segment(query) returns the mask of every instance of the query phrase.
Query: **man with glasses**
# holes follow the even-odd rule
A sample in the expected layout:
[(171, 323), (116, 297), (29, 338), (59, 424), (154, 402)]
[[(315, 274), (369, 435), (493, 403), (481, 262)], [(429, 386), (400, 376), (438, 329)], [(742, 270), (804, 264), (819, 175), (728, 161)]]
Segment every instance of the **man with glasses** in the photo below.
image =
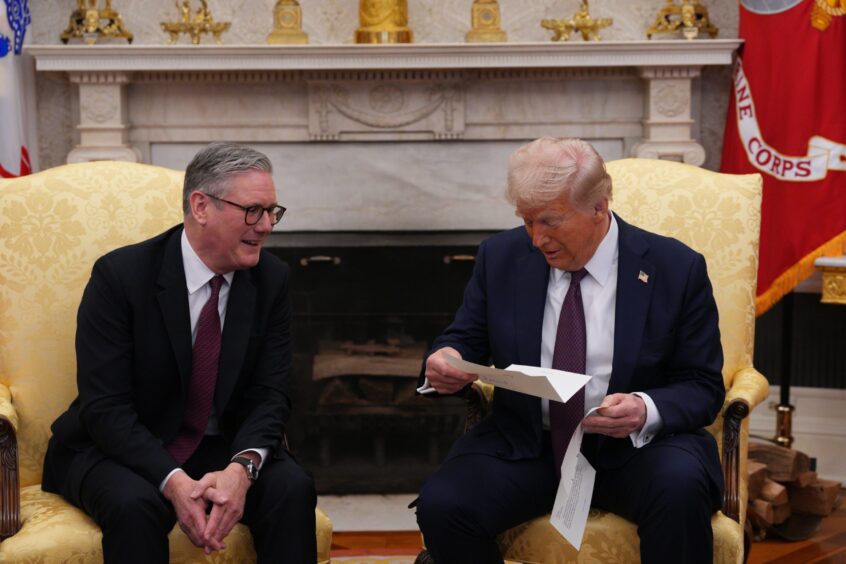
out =
[(288, 266), (261, 248), (286, 209), (278, 204), (269, 158), (253, 149), (229, 143), (214, 143), (201, 150), (186, 168), (183, 193), (184, 223), (152, 239), (111, 252), (96, 261), (79, 309), (76, 341), (78, 396), (55, 422), (45, 461), (43, 489), (61, 494), (93, 518), (102, 529), (104, 558), (106, 563), (168, 563), (168, 534), (177, 522), (190, 540), (208, 553), (225, 548), (225, 536), (242, 520), (252, 533), (259, 562), (316, 562), (314, 483), (287, 452), (284, 434), (290, 411), (288, 378), (291, 362)]

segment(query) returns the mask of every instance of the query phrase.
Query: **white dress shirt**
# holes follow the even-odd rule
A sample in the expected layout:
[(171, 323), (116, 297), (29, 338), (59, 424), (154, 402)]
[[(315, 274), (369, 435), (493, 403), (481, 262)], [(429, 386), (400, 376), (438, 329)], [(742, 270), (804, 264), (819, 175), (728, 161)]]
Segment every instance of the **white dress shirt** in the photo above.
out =
[[(614, 349), (615, 322), (619, 244), (618, 238), (619, 228), (612, 213), (609, 229), (594, 254), (584, 267), (588, 273), (580, 282), (585, 317), (586, 339), (586, 373), (592, 377), (585, 387), (585, 412), (600, 405), (606, 395), (611, 377)], [(570, 284), (571, 273), (551, 267), (542, 326), (541, 367), (551, 368), (561, 307)], [(641, 432), (629, 434), (633, 444), (637, 448), (649, 443), (662, 426), (660, 414), (651, 398), (646, 393), (634, 392), (646, 402), (647, 418)], [(542, 399), (542, 414), (544, 427), (549, 428), (549, 400)]]
[[(181, 235), (181, 244), (182, 256), (188, 294), (189, 311), (192, 340), (192, 346), (196, 338), (198, 320), (204, 306), (211, 296), (210, 281), (216, 274), (206, 266), (191, 246), (184, 229)], [(221, 286), (218, 299), (218, 308), (220, 320), (221, 331), (223, 330), (231, 284), (234, 277), (234, 271), (222, 275), (225, 281)], [(219, 435), (218, 417), (213, 404), (208, 423), (204, 435)], [(260, 457), (259, 469), (269, 450), (265, 448), (254, 448), (249, 450), (258, 453)], [(162, 492), (170, 477), (176, 472), (182, 469), (176, 468), (165, 477), (160, 486)]]

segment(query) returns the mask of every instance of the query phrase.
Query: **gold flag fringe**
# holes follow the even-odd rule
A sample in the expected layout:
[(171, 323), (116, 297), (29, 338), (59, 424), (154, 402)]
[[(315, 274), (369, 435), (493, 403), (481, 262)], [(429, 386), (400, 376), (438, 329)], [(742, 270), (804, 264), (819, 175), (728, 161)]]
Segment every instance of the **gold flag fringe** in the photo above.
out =
[(774, 280), (770, 287), (762, 294), (756, 297), (756, 316), (760, 316), (767, 311), (802, 281), (811, 276), (815, 271), (814, 260), (822, 256), (835, 256), (843, 254), (846, 249), (846, 230), (808, 254)]

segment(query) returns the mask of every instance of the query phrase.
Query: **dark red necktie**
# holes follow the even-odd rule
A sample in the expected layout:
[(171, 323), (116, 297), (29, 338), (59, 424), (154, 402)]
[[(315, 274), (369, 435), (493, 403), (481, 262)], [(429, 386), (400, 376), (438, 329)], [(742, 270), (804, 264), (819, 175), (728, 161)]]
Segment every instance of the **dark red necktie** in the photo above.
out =
[[(563, 302), (557, 327), (556, 339), (551, 368), (584, 374), (586, 367), (586, 337), (585, 318), (580, 283), (587, 272), (584, 268), (571, 274), (571, 281)], [(584, 387), (565, 403), (550, 401), (549, 408), (551, 438), (556, 471), (560, 479), (560, 467), (571, 437), (584, 415)]]
[(181, 466), (193, 454), (202, 439), (206, 429), (211, 411), (218, 371), (218, 364), (221, 346), (221, 326), (218, 308), (219, 291), (224, 280), (222, 276), (218, 275), (210, 280), (211, 295), (201, 311), (197, 324), (197, 333), (193, 348), (191, 378), (180, 431), (171, 443), (166, 448)]

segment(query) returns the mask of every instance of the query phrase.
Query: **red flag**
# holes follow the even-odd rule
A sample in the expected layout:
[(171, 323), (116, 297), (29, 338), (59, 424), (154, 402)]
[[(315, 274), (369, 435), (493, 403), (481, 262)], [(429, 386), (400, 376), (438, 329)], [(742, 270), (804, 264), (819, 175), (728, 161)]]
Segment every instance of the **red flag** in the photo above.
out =
[(745, 40), (734, 75), (733, 94), (727, 115), (721, 171), (732, 173), (761, 173), (764, 179), (760, 252), (756, 306), (759, 315), (768, 309), (800, 282), (814, 272), (813, 260), (821, 255), (841, 255), (846, 247), (846, 78), (846, 0), (785, 0), (778, 2), (763, 0), (741, 0), (739, 35)]

